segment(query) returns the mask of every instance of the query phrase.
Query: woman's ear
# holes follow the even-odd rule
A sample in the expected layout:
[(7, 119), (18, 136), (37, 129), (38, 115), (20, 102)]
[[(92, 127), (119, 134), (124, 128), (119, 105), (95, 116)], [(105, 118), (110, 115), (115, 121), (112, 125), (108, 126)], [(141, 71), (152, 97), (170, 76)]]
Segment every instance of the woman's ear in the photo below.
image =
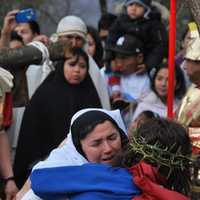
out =
[(144, 57), (143, 53), (141, 53), (137, 54), (137, 58), (136, 56), (138, 64), (142, 64), (144, 61)]

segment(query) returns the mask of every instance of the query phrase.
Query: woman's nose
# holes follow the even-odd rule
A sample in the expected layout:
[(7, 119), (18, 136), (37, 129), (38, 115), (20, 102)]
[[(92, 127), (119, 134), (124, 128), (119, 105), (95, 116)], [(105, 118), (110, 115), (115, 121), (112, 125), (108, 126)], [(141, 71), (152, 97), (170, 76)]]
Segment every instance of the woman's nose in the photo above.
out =
[(163, 87), (167, 86), (167, 80), (163, 80), (162, 79), (161, 84)]
[(80, 71), (80, 67), (77, 65), (74, 66), (74, 71), (79, 72)]
[(108, 153), (112, 152), (112, 146), (108, 143), (110, 142), (105, 141), (103, 146), (104, 150), (104, 153)]

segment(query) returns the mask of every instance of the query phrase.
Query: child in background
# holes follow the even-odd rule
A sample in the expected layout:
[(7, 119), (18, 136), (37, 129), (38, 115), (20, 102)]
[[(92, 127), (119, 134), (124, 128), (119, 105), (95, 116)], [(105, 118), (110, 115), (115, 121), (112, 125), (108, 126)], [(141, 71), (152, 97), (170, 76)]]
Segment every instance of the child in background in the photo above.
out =
[(143, 66), (141, 66), (141, 70), (150, 70), (161, 62), (165, 54), (166, 49), (167, 45), (167, 34), (164, 26), (161, 21), (161, 15), (156, 11), (152, 10), (151, 5), (151, 0), (126, 0), (125, 3), (126, 13), (118, 17), (118, 18), (112, 26), (109, 32), (107, 43), (108, 51), (109, 47), (116, 43), (117, 39), (121, 36), (125, 34), (129, 34), (134, 36), (141, 40), (144, 44), (145, 56), (145, 60)]
[[(161, 17), (160, 13), (151, 7), (151, 0), (126, 0), (125, 3), (126, 13), (119, 16), (115, 22), (112, 26), (109, 32), (106, 47), (107, 52), (106, 59), (108, 64), (112, 57), (112, 53), (110, 49), (122, 35), (127, 34), (132, 35), (136, 37), (144, 43), (144, 63), (138, 65), (138, 74), (144, 73), (145, 71), (149, 71), (156, 66), (161, 63), (162, 59), (166, 55), (168, 42), (167, 41), (167, 34), (164, 26), (161, 21)], [(119, 74), (117, 70), (114, 66), (110, 67), (107, 63), (107, 73), (111, 73), (110, 77), (112, 86), (120, 84)], [(116, 76), (118, 78), (112, 78)], [(115, 82), (112, 81), (115, 80)]]

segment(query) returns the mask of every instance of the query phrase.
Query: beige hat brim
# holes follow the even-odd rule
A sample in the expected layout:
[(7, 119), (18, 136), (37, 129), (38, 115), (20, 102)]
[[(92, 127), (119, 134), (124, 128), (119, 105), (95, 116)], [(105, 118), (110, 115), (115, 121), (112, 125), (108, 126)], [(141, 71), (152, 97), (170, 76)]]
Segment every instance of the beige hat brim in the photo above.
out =
[(57, 33), (58, 36), (69, 35), (76, 34), (74, 35), (79, 35), (82, 39), (86, 41), (86, 34), (83, 32), (75, 30), (74, 31), (72, 30), (70, 31), (68, 31)]

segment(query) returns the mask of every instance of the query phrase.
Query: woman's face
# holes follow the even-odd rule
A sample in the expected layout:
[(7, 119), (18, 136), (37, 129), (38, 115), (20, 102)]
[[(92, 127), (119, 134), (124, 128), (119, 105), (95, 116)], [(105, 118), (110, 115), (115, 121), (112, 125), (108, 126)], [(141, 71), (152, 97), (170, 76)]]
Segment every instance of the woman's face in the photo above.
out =
[(96, 49), (96, 46), (94, 38), (89, 34), (87, 34), (88, 48), (87, 50), (88, 54), (92, 56), (93, 57), (95, 53)]
[(87, 64), (83, 57), (81, 55), (78, 59), (76, 56), (74, 56), (65, 61), (64, 66), (64, 76), (67, 81), (71, 84), (78, 84), (83, 81), (86, 76), (88, 70), (87, 69)]
[(81, 141), (82, 149), (86, 156), (89, 162), (98, 163), (102, 163), (113, 164), (119, 152), (120, 153), (122, 149), (121, 137), (119, 132), (115, 127), (110, 121), (106, 120), (106, 121), (102, 123), (97, 125), (94, 130), (90, 133), (82, 140)]
[(157, 74), (155, 80), (155, 89), (157, 93), (159, 96), (160, 97), (167, 97), (168, 85), (168, 69), (166, 68), (162, 68)]
[[(161, 69), (160, 69), (156, 76), (155, 81), (155, 89), (157, 93), (159, 96), (159, 97), (163, 98), (167, 98), (168, 88), (168, 77), (169, 75), (168, 70), (167, 68), (163, 68)], [(176, 87), (176, 78), (174, 78), (174, 91)]]

